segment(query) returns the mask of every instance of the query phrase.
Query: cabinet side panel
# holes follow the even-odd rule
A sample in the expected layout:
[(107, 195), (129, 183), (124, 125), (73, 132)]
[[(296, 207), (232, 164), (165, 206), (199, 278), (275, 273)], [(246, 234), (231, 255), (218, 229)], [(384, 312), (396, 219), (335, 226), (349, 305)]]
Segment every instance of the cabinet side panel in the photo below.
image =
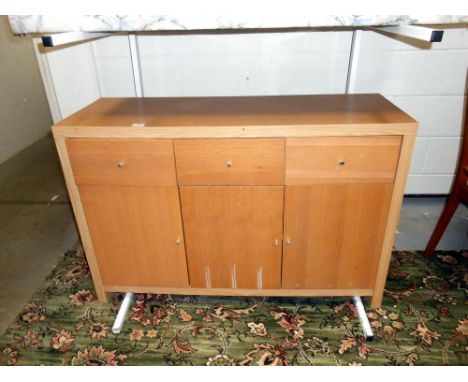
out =
[(402, 142), (394, 188), (391, 201), (380, 259), (378, 270), (375, 281), (374, 293), (371, 302), (371, 306), (375, 308), (381, 305), (390, 262), (391, 258), (395, 235), (399, 219), (404, 192), (415, 141), (415, 135), (405, 135)]
[(90, 270), (97, 296), (100, 302), (107, 302), (108, 297), (104, 290), (100, 272), (96, 259), (94, 250), (82, 203), (78, 189), (75, 182), (66, 144), (65, 139), (56, 136), (54, 131), (54, 137), (63, 172), (67, 187), (68, 192), (73, 209), (80, 236)]

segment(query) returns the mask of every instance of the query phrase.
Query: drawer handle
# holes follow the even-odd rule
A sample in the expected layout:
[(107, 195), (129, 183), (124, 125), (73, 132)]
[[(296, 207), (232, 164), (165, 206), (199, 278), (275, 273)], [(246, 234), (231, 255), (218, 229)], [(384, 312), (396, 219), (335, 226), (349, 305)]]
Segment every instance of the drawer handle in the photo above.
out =
[(118, 163), (117, 164), (117, 168), (121, 169), (122, 168), (127, 164), (123, 161), (122, 161)]
[(181, 243), (181, 239), (179, 238), (177, 238), (175, 242), (177, 244), (175, 245), (180, 245)]
[(340, 166), (344, 166), (345, 164), (345, 160), (343, 159), (339, 159), (338, 163), (339, 163)]
[(288, 245), (288, 246), (292, 244), (292, 242), (290, 238), (287, 238), (286, 241), (286, 245)]
[(233, 165), (231, 160), (228, 160), (226, 164), (226, 167), (231, 168)]

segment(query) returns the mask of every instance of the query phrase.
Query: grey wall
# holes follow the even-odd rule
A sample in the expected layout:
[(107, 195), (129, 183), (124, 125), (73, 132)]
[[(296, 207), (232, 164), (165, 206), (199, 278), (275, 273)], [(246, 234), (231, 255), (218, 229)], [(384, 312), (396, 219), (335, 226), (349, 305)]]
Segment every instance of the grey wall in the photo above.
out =
[(0, 164), (44, 136), (49, 132), (52, 122), (47, 101), (32, 42), (30, 37), (23, 38), (12, 36), (6, 17), (1, 16), (0, 21)]

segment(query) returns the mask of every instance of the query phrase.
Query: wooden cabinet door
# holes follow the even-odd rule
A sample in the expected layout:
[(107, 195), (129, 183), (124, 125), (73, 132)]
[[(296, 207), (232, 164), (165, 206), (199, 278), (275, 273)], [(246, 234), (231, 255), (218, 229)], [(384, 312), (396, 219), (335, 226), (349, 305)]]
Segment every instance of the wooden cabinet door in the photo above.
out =
[(180, 188), (181, 200), (190, 282), (192, 287), (209, 288), (279, 288), (281, 284), (281, 247), (283, 204), (283, 186), (194, 186)]
[(287, 186), (285, 192), (285, 219), (282, 288), (303, 288), (370, 289), (374, 287), (390, 202), (393, 188), (393, 184), (318, 184), (306, 186)]
[(80, 193), (95, 252), (104, 286), (147, 286), (184, 287), (188, 286), (188, 279), (183, 237), (178, 190), (176, 186), (165, 187), (147, 186), (100, 186), (80, 186)]

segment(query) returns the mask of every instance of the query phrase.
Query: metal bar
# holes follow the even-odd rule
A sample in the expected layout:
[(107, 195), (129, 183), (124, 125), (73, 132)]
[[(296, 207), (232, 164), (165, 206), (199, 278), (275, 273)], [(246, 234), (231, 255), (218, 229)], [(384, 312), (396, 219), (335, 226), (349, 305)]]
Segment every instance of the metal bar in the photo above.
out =
[(67, 44), (79, 42), (87, 40), (100, 38), (105, 37), (110, 35), (112, 33), (106, 33), (84, 32), (71, 32), (67, 33), (60, 33), (48, 35), (42, 35), (42, 42), (45, 47), (54, 47)]
[(353, 296), (353, 301), (358, 313), (358, 315), (363, 333), (366, 340), (372, 340), (374, 335), (369, 322), (363, 303), (360, 296)]
[(94, 67), (96, 81), (98, 86), (97, 87), (99, 91), (99, 96), (102, 97), (103, 95), (103, 90), (101, 85), (101, 81), (98, 68), (96, 57), (99, 57), (96, 53), (96, 48), (95, 44), (91, 41), (89, 45), (89, 48), (91, 52), (92, 58), (93, 67)]
[(133, 303), (134, 295), (133, 293), (127, 292), (122, 302), (112, 328), (112, 332), (115, 334), (119, 334), (121, 331), (126, 316), (131, 304)]
[(143, 85), (141, 77), (141, 71), (140, 58), (137, 37), (135, 34), (129, 34), (128, 39), (129, 37), (129, 44), (131, 59), (132, 67), (134, 82), (135, 90), (135, 94), (137, 98), (143, 97)]
[(356, 80), (358, 63), (359, 59), (359, 53), (363, 30), (354, 30), (353, 32), (351, 44), (349, 61), (348, 66), (347, 77), (345, 90), (345, 94), (354, 93)]
[(385, 32), (401, 35), (420, 40), (430, 42), (441, 42), (443, 37), (444, 31), (420, 26), (410, 25), (401, 25), (397, 26), (394, 26), (371, 28)]
[(39, 47), (42, 41), (37, 37), (32, 38), (34, 49), (38, 64), (44, 86), (49, 107), (52, 117), (53, 122), (57, 123), (62, 120), (62, 115), (55, 88), (52, 76), (47, 53), (39, 51)]

